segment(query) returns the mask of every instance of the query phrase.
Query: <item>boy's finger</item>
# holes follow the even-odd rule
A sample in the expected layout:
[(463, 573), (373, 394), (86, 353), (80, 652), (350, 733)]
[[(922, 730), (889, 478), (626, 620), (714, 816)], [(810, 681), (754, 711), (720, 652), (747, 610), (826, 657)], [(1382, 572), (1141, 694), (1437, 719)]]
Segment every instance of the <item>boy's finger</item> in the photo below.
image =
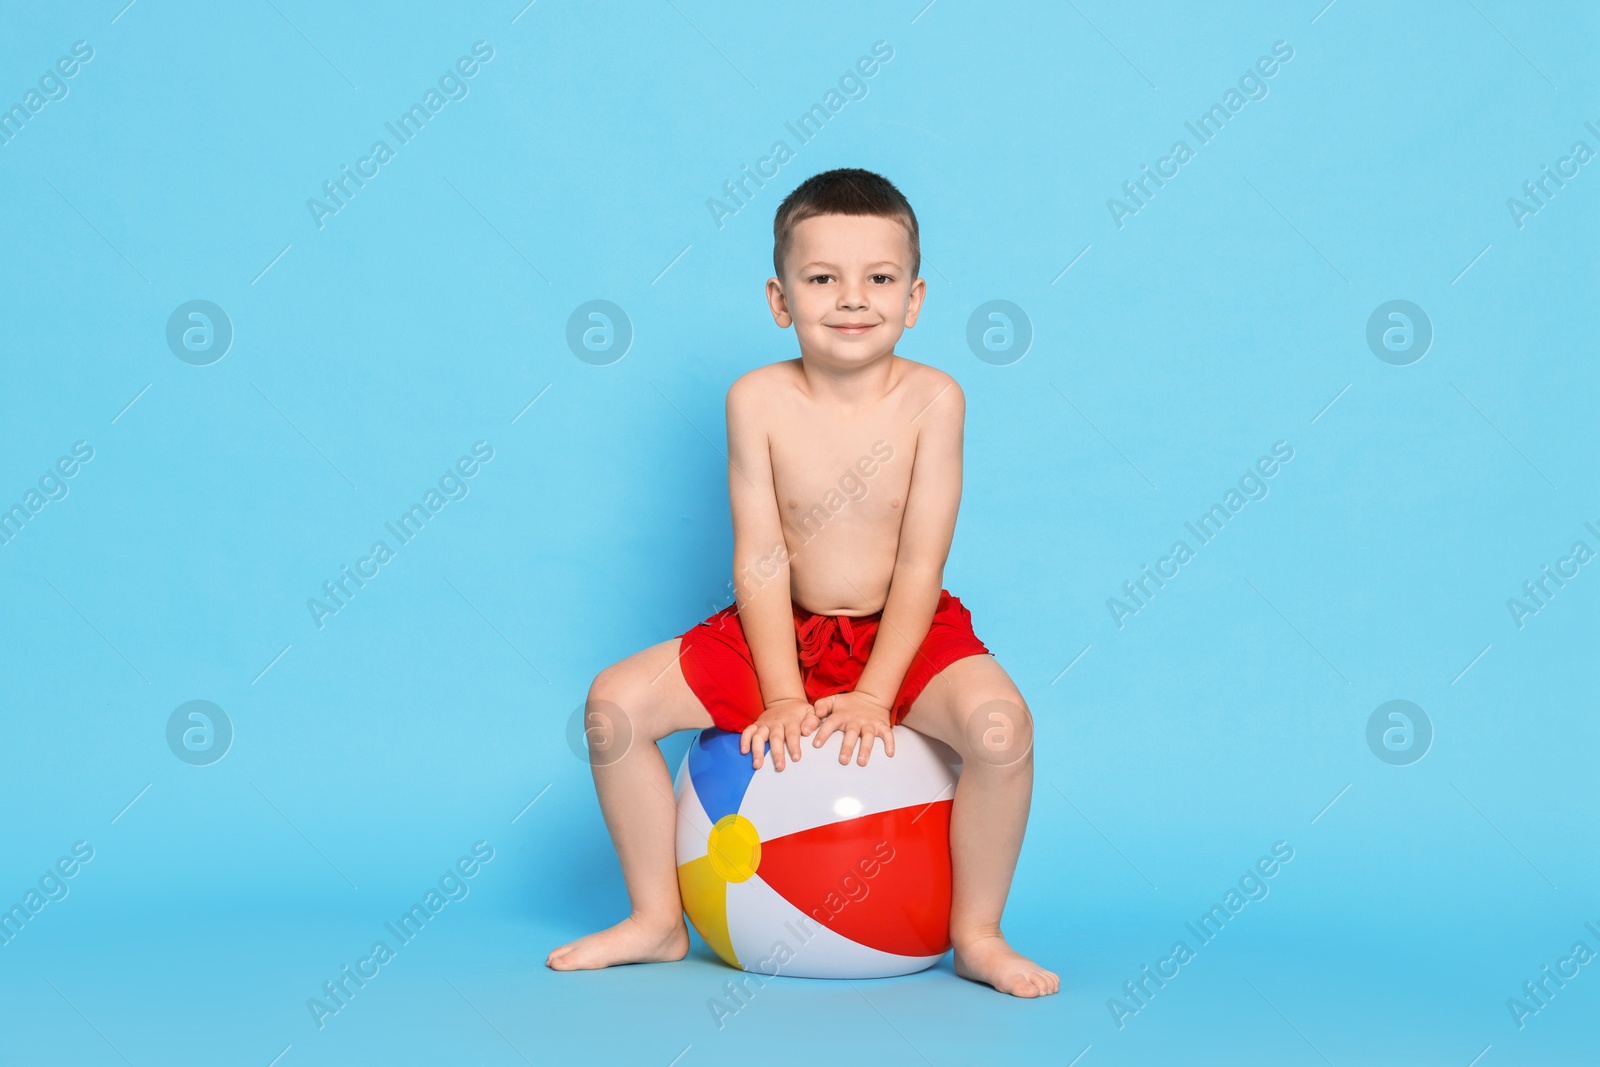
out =
[(793, 760), (799, 761), (801, 753), (801, 729), (792, 725), (785, 732), (785, 738), (788, 750)]
[(751, 724), (744, 729), (741, 733), (740, 750), (741, 754), (747, 754), (750, 750), (750, 746), (751, 738), (756, 728), (755, 724)]
[(886, 756), (892, 758), (894, 755), (894, 736), (893, 725), (886, 727), (883, 736), (884, 751)]
[(852, 725), (845, 728), (843, 742), (841, 747), (840, 764), (848, 764), (859, 737), (859, 730), (856, 726)]
[(757, 770), (762, 766), (762, 757), (769, 730), (767, 726), (758, 724), (755, 728), (752, 738), (750, 750), (753, 758), (752, 766)]
[(801, 724), (800, 730), (801, 736), (807, 736), (818, 728), (820, 720), (813, 711), (808, 711)]
[(821, 747), (829, 736), (839, 728), (837, 724), (830, 717), (822, 720), (821, 724), (816, 733), (813, 742), (813, 747)]
[(858, 765), (863, 766), (867, 765), (876, 735), (873, 730), (864, 730), (861, 736)]
[(772, 727), (769, 736), (769, 754), (772, 760), (774, 770), (781, 772), (785, 766), (785, 746), (784, 739), (785, 729), (782, 723), (778, 723)]

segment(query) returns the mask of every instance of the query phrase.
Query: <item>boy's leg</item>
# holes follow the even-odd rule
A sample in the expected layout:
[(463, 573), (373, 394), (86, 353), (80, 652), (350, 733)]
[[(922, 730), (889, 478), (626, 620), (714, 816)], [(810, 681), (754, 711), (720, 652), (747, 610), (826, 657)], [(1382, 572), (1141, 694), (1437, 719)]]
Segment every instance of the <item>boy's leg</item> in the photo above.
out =
[(947, 743), (962, 756), (963, 766), (953, 801), (950, 828), (953, 885), (950, 929), (957, 973), (1014, 995), (1033, 997), (1057, 992), (1060, 978), (1010, 948), (1000, 931), (1000, 921), (1022, 843), (1031, 801), (1033, 723), (1025, 702), (1009, 677), (991, 655), (973, 655), (956, 660), (933, 677), (903, 717), (906, 726)]
[(681, 639), (676, 638), (647, 648), (601, 671), (589, 689), (585, 719), (592, 771), (601, 809), (618, 855), (631, 904), (631, 914), (620, 923), (552, 950), (546, 964), (557, 970), (591, 969), (625, 963), (676, 960), (686, 955), (689, 943), (676, 874), (676, 808), (671, 777), (657, 742), (674, 731), (712, 726), (711, 718), (684, 679), (679, 659)]

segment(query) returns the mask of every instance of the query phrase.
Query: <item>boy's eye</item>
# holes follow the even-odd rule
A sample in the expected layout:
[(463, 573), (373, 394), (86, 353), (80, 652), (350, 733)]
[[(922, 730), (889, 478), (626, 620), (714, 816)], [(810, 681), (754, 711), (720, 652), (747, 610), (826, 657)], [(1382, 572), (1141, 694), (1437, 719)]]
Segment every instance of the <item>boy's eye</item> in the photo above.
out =
[[(875, 274), (870, 276), (870, 280), (877, 284), (891, 284), (894, 280), (894, 276), (886, 274)], [(834, 280), (834, 276), (829, 274), (818, 274), (807, 277), (807, 281), (813, 283), (822, 283)]]

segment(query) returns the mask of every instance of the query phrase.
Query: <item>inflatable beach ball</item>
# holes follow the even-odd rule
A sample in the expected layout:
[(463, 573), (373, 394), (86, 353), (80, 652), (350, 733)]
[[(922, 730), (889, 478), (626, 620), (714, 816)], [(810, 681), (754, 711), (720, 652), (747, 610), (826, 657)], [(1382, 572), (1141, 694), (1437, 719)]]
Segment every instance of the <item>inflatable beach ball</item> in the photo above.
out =
[(949, 819), (960, 760), (953, 750), (904, 726), (894, 726), (895, 757), (886, 757), (879, 741), (866, 766), (839, 763), (836, 737), (816, 749), (805, 738), (802, 758), (775, 772), (769, 754), (759, 771), (739, 749), (740, 735), (707, 727), (692, 742), (676, 780), (678, 878), (686, 916), (712, 949), (729, 965), (764, 974), (825, 978), (867, 978), (908, 974), (934, 965), (947, 949), (951, 891)]

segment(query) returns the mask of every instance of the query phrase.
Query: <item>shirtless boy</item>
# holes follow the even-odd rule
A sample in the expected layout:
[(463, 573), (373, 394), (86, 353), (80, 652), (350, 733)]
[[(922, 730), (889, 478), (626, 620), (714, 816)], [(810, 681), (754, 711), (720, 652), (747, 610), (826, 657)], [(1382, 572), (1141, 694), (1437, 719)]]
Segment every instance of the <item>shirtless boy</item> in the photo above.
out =
[(876, 741), (892, 759), (894, 723), (948, 743), (964, 760), (951, 810), (952, 904), (949, 930), (957, 974), (1023, 998), (1056, 993), (1060, 979), (1009, 947), (999, 927), (1029, 813), (1033, 775), (1031, 715), (1017, 687), (972, 632), (969, 612), (941, 587), (961, 492), (964, 395), (950, 375), (894, 354), (902, 332), (915, 325), (925, 294), (916, 218), (902, 194), (879, 174), (842, 168), (807, 179), (779, 207), (775, 221), (774, 271), (765, 291), (776, 324), (795, 328), (801, 356), (746, 372), (728, 390), (726, 408), (736, 602), (679, 637), (652, 646), (602, 670), (588, 691), (587, 718), (612, 720), (610, 730), (591, 730), (591, 767), (602, 812), (619, 857), (633, 912), (622, 922), (552, 950), (546, 965), (561, 971), (683, 959), (689, 946), (676, 875), (676, 816), (671, 776), (656, 741), (676, 731), (713, 726), (738, 733), (756, 768), (769, 755), (776, 771), (837, 736), (839, 762), (866, 766)]

